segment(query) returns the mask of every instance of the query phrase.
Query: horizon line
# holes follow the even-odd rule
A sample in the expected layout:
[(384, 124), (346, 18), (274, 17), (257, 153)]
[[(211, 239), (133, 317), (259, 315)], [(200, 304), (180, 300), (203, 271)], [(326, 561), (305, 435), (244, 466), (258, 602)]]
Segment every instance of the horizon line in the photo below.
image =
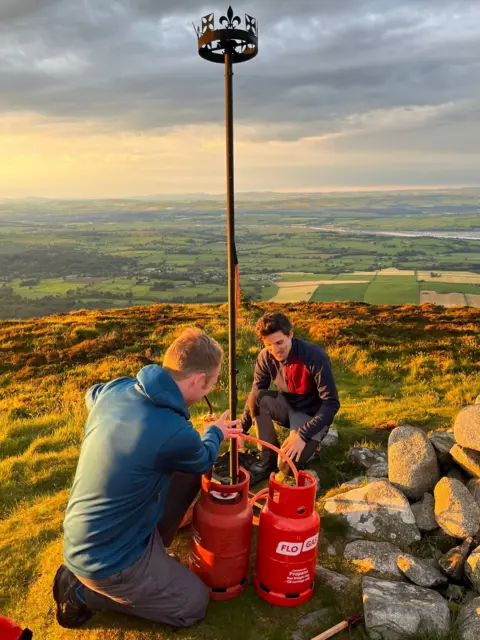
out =
[[(480, 184), (466, 184), (464, 185), (451, 185), (435, 186), (429, 185), (413, 186), (409, 185), (393, 186), (356, 186), (324, 188), (277, 190), (254, 190), (236, 191), (237, 196), (244, 194), (300, 195), (319, 194), (353, 193), (397, 192), (414, 191), (450, 191), (468, 189), (480, 189)], [(217, 198), (226, 198), (226, 192), (210, 192), (189, 191), (185, 192), (171, 192), (124, 196), (93, 196), (89, 197), (41, 196), (4, 196), (0, 195), (0, 200), (98, 200), (131, 200), (160, 197), (176, 197), (209, 196)]]

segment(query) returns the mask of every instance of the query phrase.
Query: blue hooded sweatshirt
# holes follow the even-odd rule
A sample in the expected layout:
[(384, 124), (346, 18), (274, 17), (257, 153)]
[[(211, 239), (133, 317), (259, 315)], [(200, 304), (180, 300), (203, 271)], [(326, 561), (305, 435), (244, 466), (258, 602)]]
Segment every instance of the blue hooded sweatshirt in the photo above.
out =
[(66, 566), (75, 574), (85, 578), (97, 580), (113, 576), (136, 562), (145, 550), (149, 539), (163, 513), (165, 500), (172, 473), (176, 471), (204, 474), (216, 460), (223, 435), (219, 427), (211, 426), (201, 438), (189, 420), (190, 416), (179, 387), (166, 371), (157, 365), (149, 365), (139, 372), (136, 379), (124, 377), (105, 384), (97, 384), (87, 392), (86, 401), (89, 413), (75, 478), (69, 499), (64, 522), (64, 554)]

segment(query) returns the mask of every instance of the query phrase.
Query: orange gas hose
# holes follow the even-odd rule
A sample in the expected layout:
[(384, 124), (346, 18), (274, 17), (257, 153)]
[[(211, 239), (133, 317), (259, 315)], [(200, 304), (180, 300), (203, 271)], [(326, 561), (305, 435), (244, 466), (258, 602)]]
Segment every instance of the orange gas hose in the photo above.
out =
[(280, 449), (274, 445), (271, 444), (248, 435), (242, 435), (241, 438), (250, 442), (256, 443), (271, 449), (278, 454), (287, 462), (290, 467), (295, 478), (296, 483), (298, 486), (298, 471), (296, 467), (290, 458)]

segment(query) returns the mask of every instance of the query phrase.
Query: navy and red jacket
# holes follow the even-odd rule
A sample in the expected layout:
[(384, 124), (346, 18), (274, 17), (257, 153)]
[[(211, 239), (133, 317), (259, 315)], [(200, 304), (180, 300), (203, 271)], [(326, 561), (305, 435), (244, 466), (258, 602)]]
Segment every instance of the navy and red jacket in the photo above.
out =
[(253, 386), (241, 420), (243, 430), (246, 434), (252, 425), (252, 418), (249, 407), (253, 405), (252, 399), (256, 399), (259, 391), (269, 389), (272, 382), (295, 411), (305, 413), (313, 417), (297, 432), (306, 442), (319, 433), (324, 438), (340, 406), (339, 399), (329, 359), (325, 351), (319, 346), (293, 337), (291, 350), (286, 361), (282, 362), (277, 361), (265, 348), (260, 352), (255, 366)]

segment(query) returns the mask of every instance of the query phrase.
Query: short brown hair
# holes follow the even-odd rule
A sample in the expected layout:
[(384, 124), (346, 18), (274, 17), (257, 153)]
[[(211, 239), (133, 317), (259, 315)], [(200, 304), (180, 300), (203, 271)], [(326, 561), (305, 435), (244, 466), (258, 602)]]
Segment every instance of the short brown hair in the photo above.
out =
[(182, 380), (195, 373), (205, 373), (209, 377), (213, 374), (216, 368), (221, 364), (223, 355), (223, 350), (220, 344), (215, 340), (209, 336), (199, 328), (189, 327), (170, 345), (165, 354), (163, 362), (163, 366), (175, 380)]
[(287, 316), (279, 312), (271, 312), (266, 314), (257, 322), (256, 331), (257, 336), (260, 340), (267, 336), (280, 331), (285, 335), (288, 336), (292, 330), (292, 325)]

